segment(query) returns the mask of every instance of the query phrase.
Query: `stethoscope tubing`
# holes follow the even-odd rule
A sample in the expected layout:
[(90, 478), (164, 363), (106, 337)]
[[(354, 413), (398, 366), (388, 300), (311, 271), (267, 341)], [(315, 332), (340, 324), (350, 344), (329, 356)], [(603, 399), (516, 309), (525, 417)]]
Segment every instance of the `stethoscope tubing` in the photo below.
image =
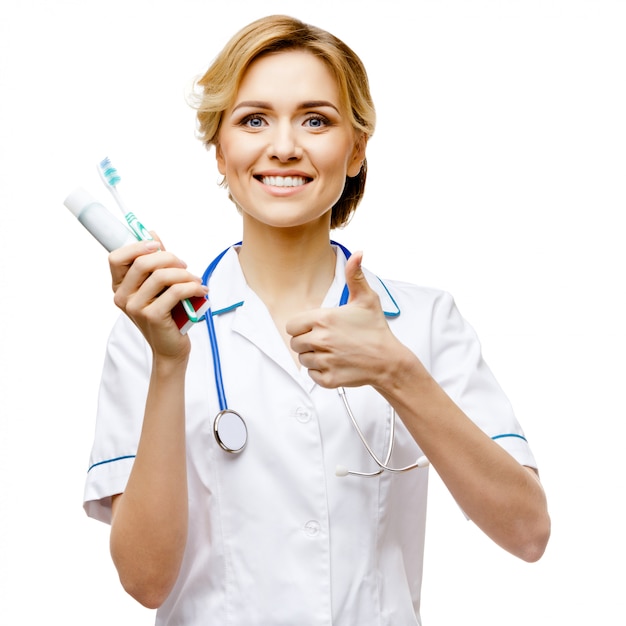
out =
[[(211, 308), (209, 307), (205, 314), (205, 321), (207, 326), (212, 356), (214, 375), (219, 407), (221, 412), (229, 410), (224, 387), (219, 349)], [(229, 246), (216, 257), (209, 265), (205, 271), (202, 278), (202, 284), (207, 286), (212, 274), (224, 255), (227, 253), (231, 246)], [(240, 242), (234, 245), (240, 245)]]
[(372, 472), (363, 472), (345, 469), (343, 466), (337, 466), (336, 475), (341, 476), (351, 475), (365, 477), (374, 477), (380, 475), (384, 470), (393, 473), (403, 473), (418, 468), (423, 468), (428, 466), (429, 462), (426, 456), (419, 457), (414, 463), (398, 468), (388, 466), (393, 452), (395, 437), (395, 432), (396, 414), (393, 408), (390, 422), (389, 443), (386, 455), (384, 461), (381, 461), (368, 443), (350, 407), (345, 391), (344, 387), (339, 387), (337, 390), (343, 401), (346, 411), (357, 434), (362, 443), (371, 457), (378, 466), (379, 470)]
[[(213, 366), (216, 389), (220, 411), (224, 411), (229, 410), (224, 386), (219, 349), (211, 308), (209, 307), (205, 314), (205, 320), (207, 327), (212, 355)], [(222, 251), (209, 265), (202, 276), (202, 284), (208, 286), (209, 281), (215, 269), (223, 257), (231, 247), (241, 246), (242, 242), (240, 241)], [(343, 290), (339, 305), (342, 306), (347, 303), (349, 296), (349, 292), (346, 284)], [(340, 247), (347, 260), (351, 255), (350, 251), (345, 247), (337, 242), (331, 240), (331, 244)]]
[[(247, 444), (248, 433), (245, 421), (237, 412), (229, 409), (224, 386), (219, 348), (211, 307), (205, 312), (205, 320), (207, 327), (212, 355), (213, 366), (217, 397), (220, 410), (214, 421), (214, 434), (219, 446), (227, 452), (236, 454), (242, 451)], [(396, 414), (394, 410), (391, 419), (389, 443), (385, 459), (381, 461), (366, 440), (354, 416), (348, 401), (343, 387), (339, 387), (338, 391), (350, 419), (362, 443), (379, 468), (376, 472), (363, 472), (351, 471), (338, 465), (336, 473), (339, 477), (350, 475), (368, 477), (378, 476), (384, 471), (399, 473), (428, 465), (428, 459), (422, 455), (415, 463), (399, 468), (390, 467), (389, 464), (394, 447)], [(235, 427), (235, 431), (239, 430), (241, 434), (236, 437), (232, 444), (226, 440), (231, 438), (232, 429), (227, 438), (224, 433), (220, 433), (220, 423), (226, 415), (235, 417), (242, 422)], [(202, 284), (208, 286), (209, 281), (215, 269), (223, 257), (233, 245), (222, 251), (209, 265), (202, 276)], [(349, 290), (345, 284), (338, 306), (344, 306), (349, 300)], [(331, 244), (340, 248), (347, 259), (351, 256), (350, 251), (342, 245), (331, 240)], [(239, 246), (243, 242), (238, 242), (233, 246)]]

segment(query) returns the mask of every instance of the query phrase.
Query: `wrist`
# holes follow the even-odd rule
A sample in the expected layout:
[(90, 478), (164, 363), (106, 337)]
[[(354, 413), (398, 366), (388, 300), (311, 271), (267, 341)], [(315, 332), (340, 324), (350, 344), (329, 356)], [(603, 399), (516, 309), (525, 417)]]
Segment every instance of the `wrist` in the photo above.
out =
[(398, 346), (393, 349), (393, 358), (387, 359), (388, 367), (386, 367), (379, 383), (376, 387), (384, 396), (393, 396), (404, 389), (413, 388), (421, 384), (426, 384), (433, 379), (416, 355), (407, 347), (398, 342)]
[(189, 353), (187, 350), (185, 353), (174, 355), (153, 354), (153, 364), (152, 369), (154, 374), (158, 376), (167, 377), (184, 376), (186, 372), (189, 357)]

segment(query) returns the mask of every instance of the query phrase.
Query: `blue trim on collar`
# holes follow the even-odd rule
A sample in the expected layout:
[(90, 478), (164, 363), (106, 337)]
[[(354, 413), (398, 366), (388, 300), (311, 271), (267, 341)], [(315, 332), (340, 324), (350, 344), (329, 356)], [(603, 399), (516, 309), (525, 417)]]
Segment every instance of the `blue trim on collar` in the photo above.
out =
[(219, 314), (227, 313), (243, 305), (244, 301), (242, 299), (242, 301), (216, 311), (211, 311), (212, 316), (221, 315)]
[[(378, 277), (376, 277), (389, 297), (389, 298), (395, 307), (395, 311), (383, 311), (385, 317), (389, 317), (394, 318), (400, 315), (401, 311), (397, 303), (382, 280)], [(331, 245), (334, 245), (341, 249), (347, 261), (351, 257), (351, 252), (344, 246), (338, 242), (331, 240)], [(340, 299), (339, 306), (343, 306), (348, 302), (349, 296), (349, 288), (345, 285)]]
[[(202, 283), (207, 285), (211, 275), (219, 262), (229, 249), (242, 244), (242, 241), (230, 246), (220, 253), (207, 268), (203, 276)], [(382, 279), (376, 277), (385, 291), (395, 308), (395, 311), (387, 311), (383, 310), (385, 317), (394, 318), (399, 316), (401, 312), (400, 308)], [(229, 312), (243, 305), (245, 301), (240, 301), (216, 311), (211, 311), (211, 317)], [(346, 260), (350, 258), (351, 252), (343, 245), (331, 239), (330, 244), (338, 247), (344, 254)], [(345, 285), (340, 299), (339, 306), (345, 305), (349, 298), (349, 291), (347, 285)], [(200, 320), (207, 319), (204, 314)]]
[(386, 285), (381, 279), (377, 277), (377, 278), (392, 302), (396, 308), (396, 311), (383, 311), (385, 316), (393, 318), (400, 316), (401, 311), (397, 303), (389, 291)]

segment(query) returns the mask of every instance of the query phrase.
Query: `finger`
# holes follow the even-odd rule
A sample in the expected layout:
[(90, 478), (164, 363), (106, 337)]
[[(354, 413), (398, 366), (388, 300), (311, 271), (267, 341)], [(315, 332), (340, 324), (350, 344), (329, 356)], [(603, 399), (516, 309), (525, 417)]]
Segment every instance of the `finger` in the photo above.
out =
[(165, 250), (165, 246), (155, 231), (149, 231), (153, 239), (139, 241), (127, 244), (113, 251), (109, 255), (109, 259), (116, 263), (128, 263), (141, 254), (153, 252), (159, 250)]
[(169, 318), (172, 310), (179, 302), (188, 298), (207, 296), (208, 288), (201, 283), (201, 279), (181, 269), (166, 268), (155, 272), (140, 286), (139, 290), (131, 295), (126, 303), (126, 312), (133, 317), (145, 316), (154, 320)]
[(153, 271), (149, 275), (142, 283), (137, 291), (137, 295), (143, 295), (145, 299), (155, 298), (159, 296), (167, 290), (184, 289), (187, 291), (189, 286), (193, 290), (197, 290), (201, 285), (201, 279), (182, 268), (170, 267), (164, 267)]
[(327, 362), (327, 354), (313, 351), (307, 351), (299, 353), (298, 358), (302, 366), (309, 370), (321, 372), (329, 370), (329, 366)]
[(297, 337), (305, 334), (311, 331), (314, 325), (312, 313), (309, 311), (305, 311), (290, 319), (286, 324), (285, 329), (287, 333), (293, 337)]
[[(153, 299), (163, 290), (176, 282), (187, 282), (191, 275), (186, 270), (186, 264), (169, 252), (158, 252), (158, 254), (141, 254), (135, 257), (130, 266), (125, 269), (125, 274), (114, 274), (114, 282), (113, 286), (115, 304), (123, 310), (127, 310), (127, 302), (139, 293), (138, 307)], [(182, 273), (169, 276), (161, 271), (169, 269), (177, 270)], [(115, 283), (116, 278), (119, 282)]]
[(161, 249), (161, 243), (157, 240), (152, 241), (143, 241), (126, 245), (110, 253), (108, 259), (113, 282), (114, 289), (123, 279), (135, 260), (140, 256), (153, 253)]
[(161, 250), (166, 250), (164, 244), (160, 239), (156, 232), (151, 230), (152, 231), (149, 231), (151, 236), (153, 237), (153, 240), (158, 242)]
[(368, 283), (362, 270), (362, 260), (363, 254), (361, 250), (353, 253), (346, 263), (345, 270), (346, 282), (349, 292), (349, 296), (348, 303), (352, 303), (370, 295), (372, 291)]
[(132, 285), (138, 286), (146, 280), (150, 275), (159, 270), (169, 268), (187, 270), (186, 263), (171, 253), (163, 251), (159, 251), (155, 254), (143, 254), (136, 257), (128, 269), (126, 274), (125, 283)]
[(302, 355), (308, 353), (313, 354), (313, 347), (308, 339), (310, 335), (308, 332), (302, 334), (291, 337), (290, 342), (290, 346), (293, 352), (297, 353), (298, 355)]

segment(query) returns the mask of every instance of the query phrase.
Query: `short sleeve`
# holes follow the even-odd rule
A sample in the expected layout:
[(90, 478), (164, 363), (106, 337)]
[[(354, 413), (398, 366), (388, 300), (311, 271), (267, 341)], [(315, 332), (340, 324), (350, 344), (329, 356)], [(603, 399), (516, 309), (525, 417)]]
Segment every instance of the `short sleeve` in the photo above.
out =
[(534, 457), (523, 431), (514, 414), (511, 404), (483, 358), (481, 345), (474, 330), (460, 313), (451, 295), (442, 291), (434, 304), (432, 321), (431, 344), (432, 363), (431, 372), (433, 376), (461, 409), (488, 435), (522, 464), (531, 467), (537, 467)]
[(115, 324), (108, 340), (98, 397), (95, 434), (84, 491), (84, 509), (89, 516), (107, 523), (111, 521), (111, 497), (124, 491), (135, 457), (142, 425), (151, 368), (150, 350), (142, 335), (126, 316), (122, 314)]

